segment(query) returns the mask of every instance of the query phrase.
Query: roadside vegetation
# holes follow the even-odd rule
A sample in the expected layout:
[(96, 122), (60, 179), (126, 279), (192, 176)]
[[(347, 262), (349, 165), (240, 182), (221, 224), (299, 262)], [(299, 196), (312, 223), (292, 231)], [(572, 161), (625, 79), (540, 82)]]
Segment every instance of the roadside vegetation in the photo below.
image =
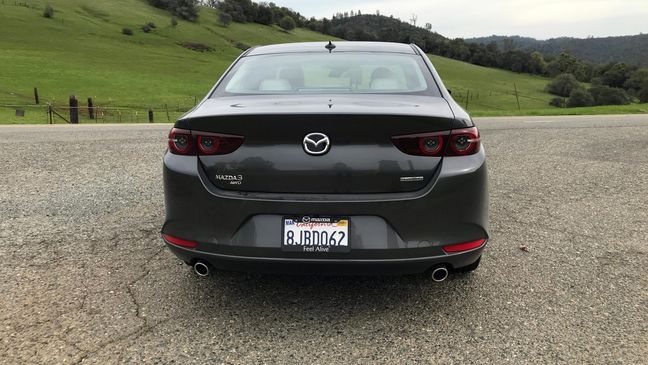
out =
[[(255, 45), (304, 41), (340, 41), (337, 37), (313, 31), (312, 23), (296, 12), (270, 3), (258, 5), (256, 15), (250, 18), (246, 10), (231, 6), (237, 2), (222, 1), (211, 5), (222, 8), (196, 6), (196, 17), (181, 16), (182, 11), (168, 7), (185, 2), (163, 1), (152, 7), (148, 1), (116, 0), (89, 3), (84, 0), (31, 0), (27, 2), (0, 2), (0, 99), (0, 123), (44, 123), (47, 119), (45, 105), (52, 104), (55, 108), (67, 106), (69, 95), (76, 95), (82, 106), (86, 106), (86, 98), (92, 97), (99, 122), (146, 121), (149, 107), (155, 111), (155, 121), (172, 121), (199, 101), (229, 64), (244, 50)], [(554, 96), (544, 89), (550, 80), (547, 76), (519, 73), (434, 55), (430, 57), (455, 98), (474, 115), (555, 114), (589, 112), (582, 108), (550, 107), (549, 103)], [(591, 109), (607, 113), (622, 112), (648, 112), (648, 104), (630, 104)], [(636, 90), (643, 82), (646, 71), (631, 69), (622, 83)], [(582, 89), (589, 90), (600, 84), (578, 80), (576, 73), (572, 73)], [(642, 94), (625, 90), (632, 101)], [(613, 72), (604, 72), (598, 76), (612, 79)], [(83, 107), (81, 120), (88, 123), (87, 113)], [(34, 87), (39, 93), (39, 105), (35, 104)], [(602, 89), (598, 95), (608, 96), (610, 90)], [(590, 92), (595, 103), (598, 97)]]

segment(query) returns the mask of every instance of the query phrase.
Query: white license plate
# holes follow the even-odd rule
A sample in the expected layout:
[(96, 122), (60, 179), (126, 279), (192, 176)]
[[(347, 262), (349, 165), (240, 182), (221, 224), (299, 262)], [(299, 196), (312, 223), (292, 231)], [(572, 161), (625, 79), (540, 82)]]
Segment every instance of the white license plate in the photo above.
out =
[(282, 250), (294, 252), (311, 252), (315, 253), (346, 252), (350, 252), (349, 239), (349, 218), (343, 217), (321, 217), (299, 216), (283, 217), (283, 225)]

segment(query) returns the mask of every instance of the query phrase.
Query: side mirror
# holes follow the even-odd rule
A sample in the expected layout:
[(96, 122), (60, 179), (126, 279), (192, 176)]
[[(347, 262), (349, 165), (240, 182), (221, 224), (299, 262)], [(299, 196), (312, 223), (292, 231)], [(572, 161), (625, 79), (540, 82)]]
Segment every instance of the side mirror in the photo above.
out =
[(451, 95), (452, 95), (452, 91), (449, 89), (447, 89), (448, 93)]

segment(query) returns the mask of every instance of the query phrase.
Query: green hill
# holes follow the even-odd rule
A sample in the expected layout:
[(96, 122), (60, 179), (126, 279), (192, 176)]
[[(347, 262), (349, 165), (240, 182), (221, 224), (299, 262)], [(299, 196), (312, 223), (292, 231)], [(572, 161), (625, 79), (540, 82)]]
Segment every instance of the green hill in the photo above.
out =
[[(157, 121), (173, 120), (203, 96), (225, 69), (247, 46), (300, 41), (330, 40), (329, 36), (303, 29), (286, 32), (277, 27), (251, 23), (245, 24), (232, 23), (228, 28), (218, 24), (218, 11), (201, 7), (198, 23), (192, 23), (180, 20), (177, 26), (171, 26), (171, 16), (168, 12), (151, 7), (143, 0), (118, 0), (89, 2), (84, 0), (5, 0), (0, 3), (0, 123), (42, 123), (46, 121), (46, 110), (42, 105), (52, 103), (56, 108), (66, 106), (69, 95), (77, 95), (83, 106), (87, 97), (92, 97), (103, 122), (143, 121), (149, 106), (155, 109)], [(546, 79), (481, 67), (433, 56), (432, 60), (459, 102), (465, 105), (465, 96), (470, 88), (468, 109), (478, 115), (533, 113), (539, 108), (546, 108), (550, 96), (543, 91)], [(52, 19), (42, 16), (46, 3), (56, 10)], [(152, 21), (157, 27), (148, 34), (142, 31), (140, 26)], [(39, 88), (41, 106), (34, 106), (33, 87)], [(515, 82), (522, 110), (518, 110), (513, 87)], [(132, 28), (133, 36), (122, 35), (122, 28)], [(25, 117), (15, 117), (16, 108), (25, 110)], [(550, 107), (549, 113), (565, 111)], [(59, 112), (66, 115), (62, 107)]]
[[(33, 88), (38, 87), (42, 104), (49, 101), (59, 105), (66, 105), (68, 96), (73, 94), (81, 98), (93, 97), (98, 105), (141, 108), (140, 113), (150, 106), (161, 108), (165, 103), (172, 110), (180, 109), (185, 110), (204, 95), (230, 63), (241, 53), (241, 48), (252, 45), (302, 41), (329, 40), (329, 36), (302, 29), (286, 32), (277, 27), (233, 23), (227, 28), (218, 24), (216, 10), (201, 7), (199, 22), (193, 23), (180, 20), (176, 27), (171, 26), (171, 16), (168, 12), (151, 7), (144, 0), (118, 0), (90, 2), (83, 0), (47, 0), (55, 10), (54, 18), (48, 19), (42, 16), (46, 1), (28, 0), (27, 6), (15, 5), (14, 0), (6, 0), (0, 4), (0, 105), (34, 103)], [(197, 43), (212, 48), (207, 52), (201, 52), (182, 47), (183, 43)], [(27, 120), (39, 122), (45, 120), (43, 108), (38, 109), (38, 120), (33, 120), (34, 108), (26, 108)], [(157, 28), (146, 34), (139, 28), (147, 22), (153, 22)], [(15, 112), (3, 107), (0, 112), (4, 122)], [(123, 35), (121, 30), (126, 27), (133, 29), (134, 36)], [(11, 117), (12, 122), (23, 119)]]

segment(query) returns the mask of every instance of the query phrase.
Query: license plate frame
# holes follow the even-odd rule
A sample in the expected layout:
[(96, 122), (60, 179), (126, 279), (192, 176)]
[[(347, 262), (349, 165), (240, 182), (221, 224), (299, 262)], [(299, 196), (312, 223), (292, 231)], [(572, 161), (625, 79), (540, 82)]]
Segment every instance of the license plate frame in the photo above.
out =
[[(337, 253), (348, 253), (351, 251), (350, 228), (350, 218), (347, 216), (320, 216), (298, 215), (293, 215), (289, 216), (283, 216), (281, 220), (281, 247), (282, 251), (291, 252), (299, 252), (316, 254)], [(288, 236), (290, 229), (294, 232), (312, 232), (308, 234), (309, 240), (305, 239), (305, 233), (293, 233), (293, 244), (289, 244)], [(307, 241), (309, 244), (303, 244), (302, 241)], [(326, 240), (327, 244), (323, 244), (322, 240)], [(317, 231), (317, 235), (312, 233)], [(331, 244), (333, 239), (335, 244)]]

